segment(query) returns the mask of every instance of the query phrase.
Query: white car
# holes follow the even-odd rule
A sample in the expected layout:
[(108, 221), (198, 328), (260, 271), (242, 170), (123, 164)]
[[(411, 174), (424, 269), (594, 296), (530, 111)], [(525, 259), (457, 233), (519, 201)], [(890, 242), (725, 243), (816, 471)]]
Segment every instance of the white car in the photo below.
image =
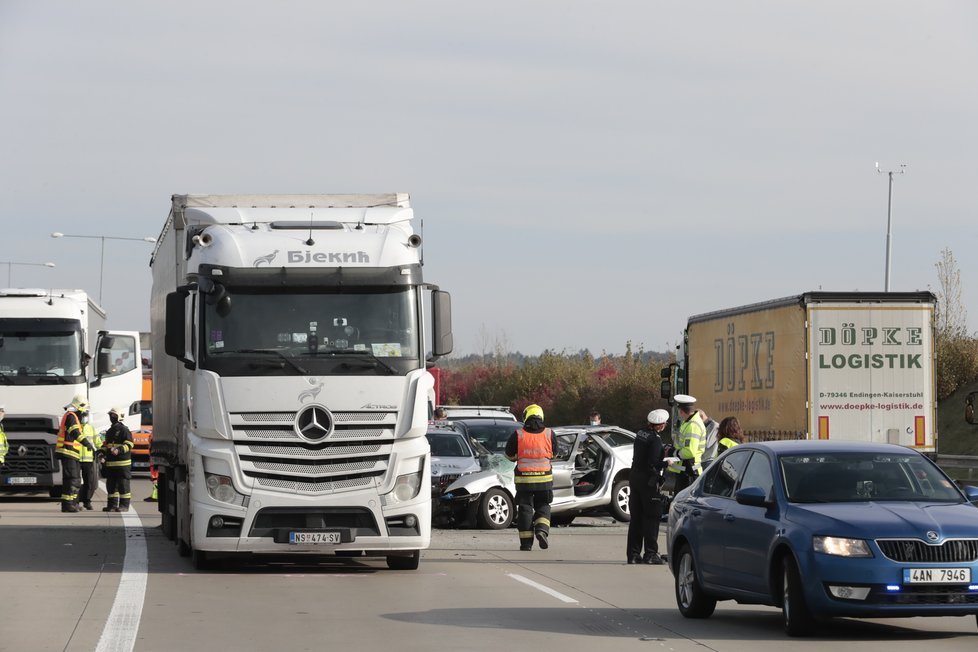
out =
[[(567, 426), (553, 428), (557, 444), (553, 462), (554, 490), (551, 520), (554, 525), (569, 524), (578, 514), (606, 508), (619, 521), (629, 521), (628, 500), (630, 491), (628, 481), (635, 434), (617, 426), (595, 426)], [(436, 512), (445, 515), (455, 524), (473, 524), (490, 529), (508, 528), (515, 516), (513, 463), (494, 453), (481, 461), (481, 471), (461, 474), (457, 480), (446, 486), (435, 504)]]
[(437, 407), (446, 411), (446, 419), (451, 421), (459, 419), (477, 419), (481, 418), (496, 419), (506, 419), (514, 422), (518, 421), (517, 417), (513, 415), (508, 406), (463, 406), (443, 405)]

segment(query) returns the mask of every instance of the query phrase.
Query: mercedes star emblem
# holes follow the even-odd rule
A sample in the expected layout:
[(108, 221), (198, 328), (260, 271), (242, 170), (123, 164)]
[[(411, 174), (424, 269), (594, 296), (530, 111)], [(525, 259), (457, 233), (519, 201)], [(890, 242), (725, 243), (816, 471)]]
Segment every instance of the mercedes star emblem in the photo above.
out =
[(317, 441), (326, 437), (332, 432), (333, 426), (333, 419), (331, 414), (324, 406), (318, 405), (309, 405), (297, 413), (294, 427), (297, 434), (304, 439), (311, 441)]

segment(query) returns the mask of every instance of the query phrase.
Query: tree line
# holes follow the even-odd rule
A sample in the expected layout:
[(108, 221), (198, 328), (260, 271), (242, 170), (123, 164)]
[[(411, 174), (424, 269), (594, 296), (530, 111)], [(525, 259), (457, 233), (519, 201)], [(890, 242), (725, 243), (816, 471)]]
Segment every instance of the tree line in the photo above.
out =
[(596, 410), (601, 413), (603, 423), (612, 424), (635, 430), (645, 425), (648, 411), (668, 405), (660, 396), (661, 370), (676, 358), (673, 354), (633, 350), (632, 343), (628, 341), (623, 355), (602, 354), (597, 358), (587, 350), (574, 353), (547, 351), (535, 357), (497, 352), (492, 355), (475, 355), (457, 359), (450, 358), (439, 363), (441, 370), (440, 399), (442, 403), (460, 405), (506, 405), (519, 417), (526, 406), (535, 402), (543, 408), (547, 423), (553, 425), (574, 425), (587, 423), (590, 412)]

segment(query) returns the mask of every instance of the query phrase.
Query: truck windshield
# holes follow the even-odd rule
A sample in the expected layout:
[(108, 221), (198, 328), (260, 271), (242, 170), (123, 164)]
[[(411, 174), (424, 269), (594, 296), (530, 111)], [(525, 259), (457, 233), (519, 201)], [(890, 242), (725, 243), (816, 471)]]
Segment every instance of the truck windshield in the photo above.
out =
[(403, 374), (418, 367), (421, 342), (415, 290), (411, 288), (388, 289), (344, 288), (340, 291), (314, 291), (290, 292), (228, 288), (224, 305), (203, 302), (202, 366), (224, 375), (327, 374), (336, 375)]
[(85, 382), (85, 371), (82, 366), (82, 337), (79, 322), (70, 320), (0, 319), (0, 384), (28, 385), (72, 383)]

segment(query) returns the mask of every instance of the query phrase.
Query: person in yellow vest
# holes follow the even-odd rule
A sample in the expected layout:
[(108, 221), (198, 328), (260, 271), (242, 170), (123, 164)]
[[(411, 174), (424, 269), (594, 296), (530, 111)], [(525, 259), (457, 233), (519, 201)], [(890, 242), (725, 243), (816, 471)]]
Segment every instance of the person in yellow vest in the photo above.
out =
[(540, 405), (532, 404), (525, 409), (523, 415), (524, 426), (514, 431), (510, 437), (505, 448), (505, 454), (508, 459), (516, 462), (515, 473), (517, 520), (519, 534), (520, 550), (532, 550), (534, 538), (543, 550), (549, 547), (550, 516), (553, 491), (552, 460), (556, 445), (552, 430), (544, 426), (544, 414)]
[(743, 443), (747, 440), (737, 417), (731, 416), (723, 419), (720, 423), (718, 431), (718, 455), (722, 453), (728, 449)]
[(0, 466), (5, 462), (5, 457), (8, 451), (8, 441), (5, 433), (2, 427), (2, 421), (5, 415), (5, 406), (0, 406)]
[(688, 395), (679, 394), (674, 397), (680, 421), (678, 441), (675, 446), (674, 454), (678, 461), (671, 463), (667, 470), (672, 473), (677, 474), (674, 491), (674, 495), (689, 485), (701, 473), (701, 463), (706, 441), (706, 429), (699, 411), (695, 407), (696, 398)]
[(61, 511), (71, 513), (80, 511), (78, 504), (78, 495), (81, 472), (80, 466), (81, 448), (86, 446), (94, 451), (94, 446), (82, 429), (82, 418), (88, 414), (89, 406), (86, 398), (81, 395), (76, 395), (69, 404), (65, 406), (65, 412), (61, 419), (55, 453), (61, 462), (62, 480)]
[(98, 484), (97, 466), (95, 462), (96, 452), (102, 444), (101, 437), (90, 422), (89, 416), (85, 415), (82, 419), (82, 430), (85, 436), (93, 445), (95, 450), (91, 449), (87, 446), (82, 446), (79, 460), (81, 476), (81, 485), (78, 502), (87, 510), (93, 510), (91, 502)]
[(101, 454), (105, 460), (106, 489), (108, 494), (108, 504), (102, 511), (113, 512), (125, 512), (129, 510), (131, 499), (131, 453), (134, 443), (131, 432), (123, 420), (126, 413), (125, 409), (120, 407), (110, 409), (109, 416), (111, 423), (105, 434)]

